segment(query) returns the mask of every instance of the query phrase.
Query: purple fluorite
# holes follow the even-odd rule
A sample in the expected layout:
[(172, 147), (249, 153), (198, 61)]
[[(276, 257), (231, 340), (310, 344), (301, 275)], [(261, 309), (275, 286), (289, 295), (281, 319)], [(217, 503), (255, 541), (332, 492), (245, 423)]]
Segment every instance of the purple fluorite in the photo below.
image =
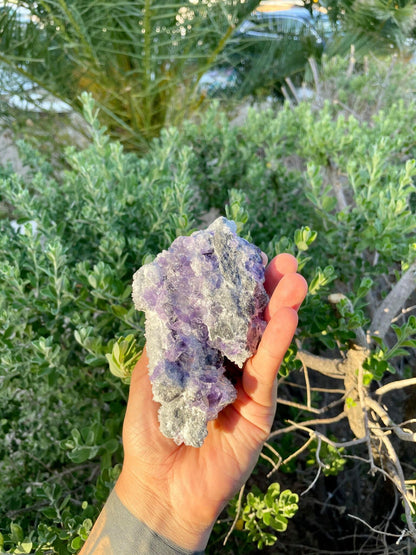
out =
[(225, 376), (224, 357), (241, 367), (256, 350), (265, 326), (263, 312), (268, 300), (264, 287), (264, 267), (260, 249), (238, 236), (235, 223), (224, 218), (219, 218), (206, 229), (175, 240), (167, 251), (160, 253), (153, 262), (142, 267), (135, 273), (133, 280), (133, 298), (136, 309), (145, 311), (147, 351), (154, 400), (161, 404), (159, 411), (160, 428), (163, 434), (177, 442), (200, 448), (207, 434), (207, 422), (215, 418), (224, 407), (234, 401), (236, 396), (235, 388)]

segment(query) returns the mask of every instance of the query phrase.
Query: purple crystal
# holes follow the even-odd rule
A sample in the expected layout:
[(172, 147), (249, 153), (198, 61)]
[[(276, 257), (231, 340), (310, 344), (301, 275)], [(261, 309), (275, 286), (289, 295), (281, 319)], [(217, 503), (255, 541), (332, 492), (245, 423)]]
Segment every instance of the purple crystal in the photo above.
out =
[(136, 309), (146, 313), (147, 352), (149, 359), (149, 370), (154, 400), (161, 404), (159, 411), (160, 428), (163, 434), (177, 443), (200, 447), (207, 434), (207, 422), (216, 418), (223, 408), (234, 401), (236, 396), (235, 388), (225, 376), (224, 357), (241, 367), (247, 358), (254, 354), (265, 327), (263, 312), (268, 300), (264, 287), (264, 267), (260, 249), (237, 236), (235, 223), (224, 218), (219, 218), (205, 230), (199, 231), (188, 237), (178, 237), (167, 250), (159, 254), (153, 262), (142, 267), (135, 274), (133, 280), (133, 299)]

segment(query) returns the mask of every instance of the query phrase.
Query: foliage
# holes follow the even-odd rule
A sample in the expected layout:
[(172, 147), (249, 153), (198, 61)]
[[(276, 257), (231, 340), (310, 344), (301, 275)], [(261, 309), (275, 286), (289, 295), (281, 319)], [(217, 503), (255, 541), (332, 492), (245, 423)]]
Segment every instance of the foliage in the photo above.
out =
[(168, 246), (176, 235), (190, 232), (193, 223), (189, 168), (191, 152), (185, 147), (174, 153), (178, 134), (174, 131), (164, 133), (164, 144), (156, 144), (148, 158), (140, 159), (124, 153), (119, 143), (111, 143), (99, 123), (90, 97), (84, 97), (86, 117), (92, 127), (92, 144), (84, 152), (69, 148), (66, 153), (67, 166), (55, 181), (51, 166), (34, 151), (26, 149), (27, 161), (33, 167), (25, 177), (10, 175), (0, 181), (1, 200), (13, 209), (11, 216), (19, 223), (12, 227), (10, 218), (1, 220), (0, 269), (1, 384), (0, 403), (0, 466), (2, 475), (0, 527), (4, 530), (4, 550), (18, 550), (16, 542), (31, 544), (31, 553), (48, 548), (64, 553), (78, 551), (80, 538), (85, 537), (85, 519), (94, 519), (116, 478), (121, 460), (120, 433), (127, 391), (108, 371), (106, 355), (119, 349), (117, 360), (125, 365), (137, 356), (126, 345), (134, 333), (139, 347), (143, 345), (143, 324), (130, 299), (131, 276), (142, 260)]
[[(388, 76), (407, 72), (402, 81), (412, 87), (415, 75), (411, 66), (357, 66), (347, 80), (348, 60), (325, 61), (319, 89), (311, 101), (274, 110), (250, 111), (242, 126), (232, 125), (217, 105), (179, 130), (166, 128), (145, 155), (126, 154), (119, 143), (110, 142), (98, 119), (91, 97), (83, 96), (84, 110), (91, 127), (92, 143), (84, 150), (66, 149), (65, 166), (57, 169), (26, 145), (20, 145), (32, 169), (22, 178), (3, 168), (0, 189), (3, 217), (0, 221), (0, 347), (0, 469), (2, 473), (0, 523), (4, 552), (69, 553), (78, 551), (119, 473), (122, 459), (120, 434), (127, 389), (108, 367), (125, 380), (144, 345), (143, 322), (130, 301), (131, 274), (179, 235), (189, 234), (209, 208), (235, 218), (240, 232), (255, 242), (271, 257), (284, 250), (295, 254), (311, 288), (300, 314), (300, 328), (280, 370), (278, 414), (267, 449), (275, 455), (261, 460), (249, 482), (250, 488), (235, 530), (224, 549), (219, 546), (231, 524), (228, 515), (210, 539), (213, 551), (251, 553), (260, 542), (264, 551), (276, 536), (269, 527), (282, 532), (298, 506), (298, 493), (315, 488), (304, 497), (287, 531), (304, 543), (305, 522), (318, 512), (326, 516), (342, 490), (342, 509), (328, 522), (313, 521), (320, 532), (316, 550), (324, 549), (325, 531), (333, 526), (334, 534), (349, 523), (345, 513), (355, 514), (375, 525), (376, 514), (393, 522), (392, 533), (400, 526), (387, 503), (377, 505), (374, 491), (384, 495), (385, 480), (373, 481), (362, 462), (369, 456), (360, 442), (341, 445), (355, 435), (348, 418), (333, 411), (344, 404), (344, 413), (359, 407), (359, 395), (328, 377), (307, 370), (302, 355), (306, 350), (330, 362), (339, 355), (342, 368), (362, 335), (371, 337), (361, 364), (363, 383), (355, 365), (352, 377), (373, 408), (394, 407), (396, 416), (368, 411), (372, 430), (384, 426), (375, 445), (381, 445), (398, 427), (404, 435), (409, 430), (394, 423), (405, 421), (406, 393), (396, 402), (383, 397), (383, 405), (374, 402), (383, 382), (414, 376), (415, 322), (411, 303), (404, 300), (385, 336), (373, 334), (374, 315), (416, 260), (415, 147), (413, 128), (416, 105), (407, 87), (393, 87)], [(266, 464), (278, 473), (279, 456), (286, 472), (275, 478), (290, 488), (287, 494), (263, 477)], [(413, 445), (409, 440), (399, 451), (406, 472), (415, 476)], [(312, 423), (329, 414), (328, 437), (311, 427)], [(365, 79), (379, 87), (386, 83), (376, 107)], [(385, 451), (378, 451), (373, 461), (389, 471)], [(352, 485), (365, 481), (357, 503)], [(354, 481), (346, 476), (354, 468)]]
[(361, 0), (327, 0), (323, 3), (328, 9), (329, 17), (340, 26), (342, 32), (335, 35), (330, 51), (345, 55), (353, 44), (359, 56), (371, 53), (390, 55), (393, 50), (404, 52), (409, 49), (408, 42), (416, 26), (416, 5), (414, 0), (373, 0), (369, 2)]
[(344, 448), (336, 449), (332, 445), (325, 443), (321, 445), (316, 441), (314, 441), (309, 450), (310, 456), (305, 463), (309, 466), (314, 466), (318, 462), (321, 466), (324, 476), (335, 476), (342, 472), (347, 461), (342, 455), (344, 451)]
[(176, 123), (200, 104), (201, 99), (197, 86), (202, 74), (217, 59), (233, 30), (259, 1), (196, 2), (173, 0), (141, 0), (110, 3), (103, 0), (85, 1), (26, 0), (18, 3), (31, 11), (30, 22), (22, 22), (13, 8), (5, 9), (0, 13), (0, 61), (6, 64), (79, 111), (81, 106), (77, 96), (83, 91), (89, 91), (101, 108), (100, 119), (108, 127), (109, 133), (131, 148), (143, 149), (151, 138), (156, 137), (167, 123)]
[(289, 77), (294, 83), (300, 86), (304, 77), (309, 57), (319, 61), (324, 49), (324, 33), (319, 32), (319, 26), (313, 19), (310, 26), (292, 19), (266, 18), (251, 17), (246, 20), (254, 26), (233, 34), (225, 47), (221, 62), (233, 68), (237, 82), (232, 93), (238, 98), (242, 98), (252, 95), (263, 97), (271, 94), (281, 97), (281, 88)]
[(244, 528), (248, 533), (249, 540), (257, 543), (258, 550), (265, 546), (271, 546), (276, 542), (277, 538), (274, 534), (267, 532), (267, 527), (277, 532), (285, 532), (288, 524), (288, 519), (292, 518), (298, 509), (298, 504), (299, 498), (297, 494), (293, 493), (289, 490), (280, 491), (280, 485), (277, 483), (272, 483), (268, 488), (265, 494), (255, 490), (248, 494), (241, 515), (242, 520), (244, 524)]

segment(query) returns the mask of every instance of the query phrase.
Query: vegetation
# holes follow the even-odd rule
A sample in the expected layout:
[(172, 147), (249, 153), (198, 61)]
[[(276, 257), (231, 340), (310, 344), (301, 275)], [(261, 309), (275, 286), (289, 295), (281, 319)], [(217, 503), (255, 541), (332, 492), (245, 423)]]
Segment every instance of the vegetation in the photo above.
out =
[(330, 50), (339, 54), (346, 54), (352, 45), (359, 54), (377, 53), (379, 55), (389, 55), (393, 51), (407, 53), (414, 48), (409, 42), (409, 38), (413, 36), (416, 25), (416, 3), (412, 0), (401, 0), (397, 1), (383, 0), (375, 0), (371, 2), (363, 2), (359, 0), (343, 0), (339, 1), (329, 0), (326, 3), (330, 17), (341, 26), (343, 32), (336, 36)]
[(0, 61), (37, 83), (42, 89), (65, 101), (77, 111), (82, 108), (78, 96), (83, 91), (90, 91), (101, 110), (100, 117), (110, 133), (129, 147), (140, 150), (168, 124), (176, 124), (198, 107), (203, 98), (198, 90), (198, 83), (202, 75), (217, 59), (234, 29), (258, 4), (258, 0), (243, 1), (199, 2), (173, 0), (108, 2), (104, 0), (83, 0), (67, 1), (43, 0), (37, 1), (27, 0), (18, 4), (29, 10), (32, 15), (29, 22), (23, 22), (14, 8), (4, 9), (0, 12)]
[(128, 375), (144, 342), (142, 316), (134, 311), (130, 298), (131, 277), (136, 268), (169, 244), (178, 235), (190, 233), (209, 209), (228, 214), (270, 257), (283, 250), (294, 253), (311, 287), (301, 314), (298, 334), (280, 371), (277, 420), (252, 477), (218, 520), (207, 553), (303, 552), (341, 551), (365, 545), (373, 553), (408, 553), (416, 541), (414, 483), (416, 477), (414, 408), (416, 336), (415, 301), (416, 229), (415, 146), (413, 130), (416, 108), (413, 95), (416, 73), (394, 60), (357, 67), (349, 60), (325, 59), (313, 100), (297, 104), (295, 98), (278, 111), (250, 111), (243, 126), (232, 125), (217, 105), (179, 130), (165, 128), (146, 155), (127, 154), (118, 142), (111, 142), (99, 122), (92, 96), (83, 95), (84, 114), (91, 128), (92, 143), (85, 149), (67, 148), (64, 167), (54, 167), (30, 147), (21, 143), (22, 154), (31, 168), (24, 178), (3, 167), (1, 180), (0, 299), (0, 468), (1, 472), (0, 549), (7, 553), (77, 553), (120, 471), (122, 457), (120, 433), (127, 392)]

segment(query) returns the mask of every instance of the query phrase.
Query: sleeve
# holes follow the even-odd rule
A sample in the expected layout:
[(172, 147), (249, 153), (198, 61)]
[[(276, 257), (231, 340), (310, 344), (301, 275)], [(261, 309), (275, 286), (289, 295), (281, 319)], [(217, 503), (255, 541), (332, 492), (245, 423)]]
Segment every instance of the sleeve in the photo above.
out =
[(202, 551), (197, 552), (184, 549), (176, 545), (168, 539), (161, 536), (152, 530), (130, 513), (128, 509), (122, 504), (114, 489), (108, 499), (105, 506), (106, 514), (106, 534), (111, 541), (106, 545), (111, 545), (111, 554), (118, 555), (204, 555)]

